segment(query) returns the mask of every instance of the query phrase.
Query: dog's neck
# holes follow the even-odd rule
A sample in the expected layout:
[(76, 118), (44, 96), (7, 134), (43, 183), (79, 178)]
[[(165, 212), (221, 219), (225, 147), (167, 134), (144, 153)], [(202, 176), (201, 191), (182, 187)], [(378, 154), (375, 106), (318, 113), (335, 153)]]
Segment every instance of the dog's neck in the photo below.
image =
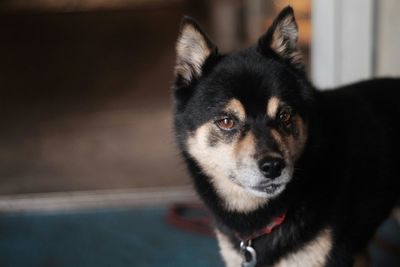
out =
[(255, 239), (262, 237), (262, 236), (270, 234), (284, 222), (286, 216), (286, 212), (279, 216), (272, 219), (272, 221), (262, 228), (248, 235), (244, 235), (240, 233), (236, 233), (237, 238), (246, 243)]

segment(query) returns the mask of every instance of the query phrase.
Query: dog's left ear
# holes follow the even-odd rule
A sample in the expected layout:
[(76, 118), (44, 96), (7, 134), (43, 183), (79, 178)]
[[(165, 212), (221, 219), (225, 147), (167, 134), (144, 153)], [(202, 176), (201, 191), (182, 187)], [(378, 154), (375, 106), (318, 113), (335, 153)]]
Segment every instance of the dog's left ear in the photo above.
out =
[(216, 51), (216, 48), (201, 28), (192, 18), (186, 16), (182, 19), (180, 33), (176, 45), (176, 59), (175, 72), (176, 78), (181, 80), (184, 84), (189, 84), (191, 81), (200, 77), (202, 73), (202, 67), (209, 56)]
[(285, 7), (275, 19), (272, 25), (264, 35), (259, 39), (258, 44), (258, 48), (263, 54), (267, 54), (271, 53), (271, 50), (276, 53), (279, 57), (291, 63), (295, 68), (303, 69), (303, 65), (302, 58), (298, 43), (298, 29), (297, 24), (295, 20), (294, 13), (293, 9), (289, 6)]

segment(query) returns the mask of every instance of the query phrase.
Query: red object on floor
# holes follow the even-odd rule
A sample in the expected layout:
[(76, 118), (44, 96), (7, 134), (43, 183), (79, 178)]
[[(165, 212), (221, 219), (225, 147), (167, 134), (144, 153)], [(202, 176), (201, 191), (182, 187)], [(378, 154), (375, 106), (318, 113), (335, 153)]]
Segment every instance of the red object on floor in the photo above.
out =
[(175, 204), (169, 208), (167, 215), (167, 222), (177, 228), (187, 231), (209, 236), (214, 236), (214, 232), (211, 223), (211, 218), (209, 213), (205, 207), (199, 204), (189, 203), (182, 203), (178, 204)]

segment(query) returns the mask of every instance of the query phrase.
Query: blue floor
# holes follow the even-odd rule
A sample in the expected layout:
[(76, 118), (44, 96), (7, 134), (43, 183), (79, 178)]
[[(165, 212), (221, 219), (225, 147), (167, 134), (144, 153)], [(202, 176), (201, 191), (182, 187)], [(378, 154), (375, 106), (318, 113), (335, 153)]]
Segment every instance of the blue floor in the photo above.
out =
[[(119, 209), (88, 211), (76, 213), (38, 213), (9, 215), (0, 214), (0, 267), (129, 267), (213, 267), (224, 266), (219, 256), (216, 242), (213, 238), (178, 230), (165, 223), (166, 208), (148, 208), (144, 209)], [(400, 255), (395, 255), (383, 250), (378, 245), (371, 245), (373, 267), (400, 267)], [(380, 236), (392, 244), (400, 245), (400, 230), (398, 224), (392, 220), (385, 223), (379, 232)]]
[(370, 246), (370, 255), (373, 261), (373, 267), (400, 267), (400, 249), (399, 251), (400, 245), (400, 227), (398, 222), (393, 219), (389, 219), (381, 226), (378, 232), (377, 236), (380, 238), (385, 240), (385, 242), (391, 246), (395, 246), (395, 248), (384, 248), (376, 243), (378, 242), (373, 242)]
[(213, 238), (181, 231), (170, 226), (165, 223), (165, 209), (159, 208), (151, 208), (149, 209), (119, 210), (107, 210), (69, 214), (38, 214), (0, 215), (0, 267), (7, 267), (143, 267), (159, 266), (164, 267), (192, 267), (223, 266), (218, 254), (217, 243)]

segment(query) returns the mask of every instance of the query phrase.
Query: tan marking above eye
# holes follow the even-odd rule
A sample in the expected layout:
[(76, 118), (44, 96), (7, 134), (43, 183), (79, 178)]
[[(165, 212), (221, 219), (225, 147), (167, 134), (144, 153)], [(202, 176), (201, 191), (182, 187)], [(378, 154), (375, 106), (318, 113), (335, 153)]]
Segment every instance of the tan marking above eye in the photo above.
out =
[(246, 115), (244, 107), (240, 101), (234, 98), (227, 103), (224, 109), (225, 113), (226, 112), (234, 113), (236, 117), (237, 116), (239, 120), (243, 121), (246, 119)]
[(267, 114), (271, 119), (275, 119), (275, 118), (277, 114), (280, 103), (281, 102), (279, 98), (275, 96), (274, 96), (270, 98), (267, 104)]

